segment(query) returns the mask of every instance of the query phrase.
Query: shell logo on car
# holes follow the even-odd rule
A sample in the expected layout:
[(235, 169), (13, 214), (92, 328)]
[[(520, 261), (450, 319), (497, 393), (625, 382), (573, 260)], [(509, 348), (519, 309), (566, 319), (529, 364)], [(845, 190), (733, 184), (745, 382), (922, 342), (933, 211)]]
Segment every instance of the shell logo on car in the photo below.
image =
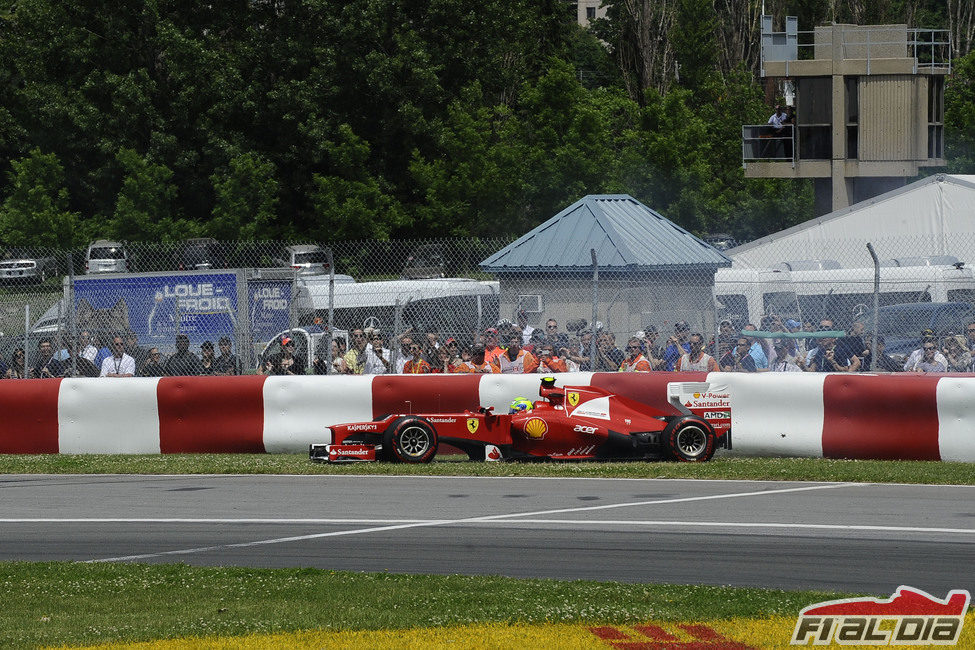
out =
[(548, 427), (546, 422), (540, 418), (531, 418), (524, 424), (524, 430), (528, 438), (535, 440), (540, 440), (544, 438), (548, 430)]

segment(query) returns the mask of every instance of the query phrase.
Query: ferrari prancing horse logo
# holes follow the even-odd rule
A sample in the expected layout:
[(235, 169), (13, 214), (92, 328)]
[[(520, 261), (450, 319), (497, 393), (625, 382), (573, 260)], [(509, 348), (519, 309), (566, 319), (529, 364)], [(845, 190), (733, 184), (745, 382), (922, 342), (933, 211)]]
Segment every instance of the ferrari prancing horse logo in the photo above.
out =
[(569, 392), (567, 395), (567, 399), (570, 406), (574, 407), (578, 404), (579, 400), (579, 393), (575, 392)]
[(476, 418), (467, 418), (467, 427), (470, 433), (472, 434), (476, 432), (479, 426), (479, 420)]

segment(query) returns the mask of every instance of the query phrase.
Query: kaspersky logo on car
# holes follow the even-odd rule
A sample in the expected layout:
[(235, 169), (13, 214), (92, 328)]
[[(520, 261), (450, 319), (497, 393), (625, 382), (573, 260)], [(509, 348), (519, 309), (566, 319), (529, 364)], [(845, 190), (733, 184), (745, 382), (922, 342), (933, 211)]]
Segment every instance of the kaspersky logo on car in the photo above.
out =
[(938, 599), (922, 590), (901, 585), (889, 599), (859, 598), (823, 602), (806, 607), (800, 612), (791, 642), (794, 645), (807, 645), (810, 641), (815, 645), (834, 643), (842, 645), (955, 645), (959, 639), (970, 600), (970, 593), (966, 590), (953, 590), (943, 599)]

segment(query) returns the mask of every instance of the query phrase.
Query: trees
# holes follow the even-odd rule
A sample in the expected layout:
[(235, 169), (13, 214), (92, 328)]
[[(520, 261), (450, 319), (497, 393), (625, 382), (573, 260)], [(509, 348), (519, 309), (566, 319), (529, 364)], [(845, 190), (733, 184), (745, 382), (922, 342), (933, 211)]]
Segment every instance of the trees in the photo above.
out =
[(64, 183), (64, 170), (56, 156), (43, 153), (36, 147), (25, 158), (11, 162), (12, 169), (9, 175), (9, 190), (0, 210), (0, 240), (9, 245), (21, 247), (62, 247), (81, 244), (85, 238), (78, 230), (78, 215), (68, 209), (68, 195)]
[[(607, 0), (608, 17), (586, 32), (577, 27), (562, 0), (290, 0), (272, 3), (223, 0), (202, 3), (83, 0), (79, 3), (0, 0), (0, 203), (20, 191), (8, 171), (36, 149), (60, 163), (62, 179), (48, 199), (76, 220), (80, 230), (131, 238), (172, 238), (201, 233), (221, 237), (410, 237), (522, 233), (588, 192), (628, 192), (694, 232), (728, 231), (744, 239), (808, 215), (811, 204), (804, 182), (745, 181), (740, 170), (740, 125), (766, 119), (754, 72), (758, 62), (760, 0)], [(799, 16), (802, 30), (828, 20), (906, 20), (931, 26), (952, 25), (958, 47), (970, 28), (973, 0), (886, 0), (872, 3), (790, 0), (773, 4), (777, 22), (786, 14)], [(971, 126), (962, 110), (948, 111), (948, 151), (961, 162)], [(965, 101), (966, 85), (949, 82), (948, 102)]]

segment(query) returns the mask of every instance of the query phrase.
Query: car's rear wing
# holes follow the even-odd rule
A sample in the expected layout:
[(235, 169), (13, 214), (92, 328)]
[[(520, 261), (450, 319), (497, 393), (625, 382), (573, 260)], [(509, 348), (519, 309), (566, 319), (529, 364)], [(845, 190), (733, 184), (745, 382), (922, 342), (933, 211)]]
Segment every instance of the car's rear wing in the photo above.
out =
[(696, 415), (705, 419), (711, 424), (718, 436), (723, 438), (721, 445), (727, 448), (731, 447), (730, 429), (731, 423), (730, 397), (727, 392), (713, 391), (709, 382), (670, 382), (667, 386), (668, 401), (676, 408), (687, 415)]

